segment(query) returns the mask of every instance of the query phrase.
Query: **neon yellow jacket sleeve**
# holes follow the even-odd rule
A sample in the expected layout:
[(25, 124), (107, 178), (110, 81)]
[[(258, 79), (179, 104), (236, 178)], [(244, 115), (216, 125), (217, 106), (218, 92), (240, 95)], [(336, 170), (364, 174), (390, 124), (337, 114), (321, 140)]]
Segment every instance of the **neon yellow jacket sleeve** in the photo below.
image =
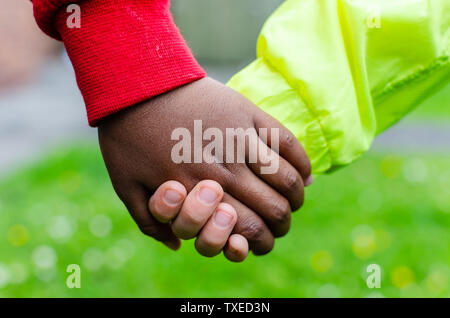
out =
[(450, 80), (450, 0), (287, 0), (267, 21), (259, 38), (257, 50), (258, 59), (231, 79), (229, 86), (240, 92), (289, 128), (303, 144), (312, 162), (314, 173), (323, 173), (347, 165), (368, 150), (375, 136), (395, 123), (418, 104), (441, 88)]

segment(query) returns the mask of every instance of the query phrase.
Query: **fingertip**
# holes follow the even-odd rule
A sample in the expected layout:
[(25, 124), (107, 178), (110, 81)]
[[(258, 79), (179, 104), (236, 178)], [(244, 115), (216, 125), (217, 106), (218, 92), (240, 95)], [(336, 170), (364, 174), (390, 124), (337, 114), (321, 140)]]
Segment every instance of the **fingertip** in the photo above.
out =
[(170, 249), (174, 251), (177, 251), (181, 246), (181, 240), (179, 239), (175, 239), (177, 240), (173, 240), (162, 242), (162, 243)]
[(247, 257), (249, 252), (249, 247), (247, 239), (241, 235), (237, 234), (232, 234), (229, 238), (226, 246), (224, 250), (224, 254), (227, 259), (233, 262), (240, 262), (244, 261)]
[(161, 187), (171, 189), (179, 192), (182, 196), (186, 197), (187, 195), (187, 191), (184, 185), (179, 182), (174, 180), (170, 180), (162, 184)]
[(236, 224), (237, 218), (237, 213), (233, 206), (227, 203), (223, 203), (223, 202), (219, 204), (216, 210), (216, 215), (219, 213), (223, 212), (227, 214), (230, 219), (231, 217), (231, 222), (229, 222), (228, 226), (232, 227)]
[(308, 176), (304, 182), (305, 187), (307, 187), (313, 184), (314, 180), (314, 178), (312, 174)]
[(221, 199), (223, 197), (223, 193), (224, 193), (222, 186), (216, 181), (212, 180), (203, 180), (199, 182), (197, 186), (200, 189), (206, 187), (210, 189), (215, 191)]
[(151, 197), (148, 204), (150, 212), (158, 221), (162, 223), (166, 223), (172, 220), (176, 216), (184, 201), (187, 195), (186, 188), (180, 183), (176, 181), (168, 181), (161, 185)]
[(171, 180), (164, 183), (158, 188), (157, 192), (161, 191), (161, 196), (165, 204), (169, 205), (170, 206), (177, 206), (181, 204), (183, 202), (187, 195), (187, 191), (185, 187), (180, 183), (176, 181)]
[(193, 189), (188, 196), (186, 201), (191, 200), (194, 205), (199, 205), (205, 208), (208, 207), (217, 207), (223, 197), (224, 193), (222, 186), (217, 182), (213, 180), (202, 180)]

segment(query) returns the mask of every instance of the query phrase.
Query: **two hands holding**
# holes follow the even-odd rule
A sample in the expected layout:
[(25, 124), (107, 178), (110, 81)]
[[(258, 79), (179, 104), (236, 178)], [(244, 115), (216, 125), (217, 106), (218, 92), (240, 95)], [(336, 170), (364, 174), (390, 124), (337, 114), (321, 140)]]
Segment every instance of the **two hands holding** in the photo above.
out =
[[(204, 78), (103, 119), (99, 122), (99, 140), (105, 162), (115, 190), (142, 232), (154, 238), (175, 251), (180, 247), (181, 240), (196, 238), (195, 247), (201, 255), (212, 257), (222, 252), (231, 261), (244, 261), (250, 249), (255, 255), (264, 255), (272, 250), (275, 238), (285, 235), (289, 230), (292, 212), (298, 210), (303, 203), (304, 187), (312, 182), (310, 162), (299, 142), (288, 130), (237, 92), (209, 78)], [(204, 129), (217, 128), (224, 132), (228, 128), (252, 129), (259, 141), (279, 164), (279, 169), (274, 174), (263, 174), (260, 169), (263, 164), (260, 160), (254, 163), (225, 163), (177, 164), (170, 158), (172, 146), (171, 132), (178, 127), (190, 127), (195, 120), (202, 120)], [(15, 41), (5, 41), (12, 47), (4, 50), (4, 56), (0, 54), (0, 65), (5, 66), (0, 81), (0, 88), (19, 81), (38, 66), (55, 48), (56, 44), (43, 36), (31, 19), (31, 11), (24, 1), (17, 4), (7, 1), (6, 15), (10, 15), (9, 19), (3, 19), (3, 38), (12, 36)], [(279, 128), (279, 154), (272, 151), (269, 142), (259, 139), (257, 132), (261, 128)], [(22, 24), (11, 18), (11, 12), (18, 16), (23, 16)], [(32, 52), (30, 56), (23, 57), (17, 56), (17, 52), (25, 54)], [(29, 45), (34, 45), (34, 50), (25, 50)]]
[[(195, 247), (201, 255), (211, 257), (223, 252), (227, 259), (237, 262), (245, 260), (250, 249), (255, 255), (264, 255), (272, 250), (275, 238), (283, 236), (288, 232), (291, 221), (291, 213), (299, 209), (303, 203), (305, 186), (312, 184), (311, 166), (305, 151), (292, 133), (237, 92), (209, 78), (204, 78), (103, 119), (99, 124), (99, 140), (102, 152), (114, 189), (143, 233), (154, 238), (174, 250), (180, 248), (181, 240), (196, 238)], [(260, 169), (264, 161), (260, 157), (253, 164), (246, 159), (244, 163), (175, 163), (171, 158), (171, 150), (174, 143), (171, 139), (171, 132), (178, 127), (190, 127), (195, 120), (202, 120), (204, 130), (213, 126), (224, 132), (228, 128), (242, 128), (256, 132), (265, 127), (269, 132), (275, 127), (279, 132), (279, 152), (270, 150), (270, 142), (263, 143), (264, 138), (258, 138), (258, 143), (263, 145), (271, 155), (271, 160), (278, 160), (278, 170), (272, 174), (263, 174)], [(245, 146), (248, 154), (250, 144), (247, 139)]]

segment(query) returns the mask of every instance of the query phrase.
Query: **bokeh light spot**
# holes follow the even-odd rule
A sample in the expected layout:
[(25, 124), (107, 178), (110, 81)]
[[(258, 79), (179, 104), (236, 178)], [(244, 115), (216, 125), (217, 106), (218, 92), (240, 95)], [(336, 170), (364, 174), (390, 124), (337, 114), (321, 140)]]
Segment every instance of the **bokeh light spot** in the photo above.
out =
[(48, 230), (50, 237), (59, 242), (65, 242), (69, 240), (72, 236), (74, 232), (74, 226), (69, 218), (65, 216), (60, 215), (52, 218), (49, 225)]
[(398, 288), (405, 288), (409, 286), (414, 283), (414, 274), (412, 270), (406, 266), (399, 266), (394, 269), (391, 274), (391, 280), (393, 285)]
[(386, 156), (381, 162), (381, 170), (383, 174), (384, 175), (389, 178), (392, 179), (398, 178), (401, 174), (403, 164), (403, 160), (401, 158), (393, 156)]
[(340, 293), (341, 294), (339, 289), (336, 285), (332, 284), (325, 284), (318, 289), (317, 293), (317, 297), (320, 298), (336, 298), (340, 297)]
[(313, 270), (319, 273), (325, 273), (329, 271), (332, 268), (333, 264), (333, 259), (331, 254), (327, 251), (318, 251), (312, 255), (310, 260), (310, 264)]
[(48, 269), (52, 268), (56, 265), (57, 259), (57, 254), (55, 250), (50, 246), (43, 245), (45, 246), (40, 246), (34, 249), (32, 253), (32, 261), (35, 266), (39, 269)]
[(351, 234), (353, 242), (352, 243), (352, 249), (354, 254), (359, 258), (365, 260), (372, 256), (376, 249), (375, 236), (373, 229), (367, 225), (359, 225), (353, 229)]
[(105, 237), (109, 235), (112, 229), (112, 222), (110, 218), (108, 216), (100, 214), (93, 217), (89, 223), (89, 228), (92, 234), (100, 238)]
[(29, 234), (27, 229), (24, 225), (20, 224), (18, 224), (13, 226), (8, 230), (7, 234), (7, 238), (10, 244), (17, 247), (25, 245), (28, 241), (29, 239)]
[(104, 254), (100, 249), (96, 248), (89, 248), (83, 253), (82, 260), (83, 267), (91, 271), (96, 271), (100, 270), (104, 263)]
[(48, 268), (44, 269), (40, 268), (35, 268), (35, 274), (38, 279), (45, 282), (49, 282), (53, 280), (55, 277), (56, 273), (55, 268)]
[(439, 269), (434, 269), (436, 270), (432, 270), (426, 279), (425, 283), (428, 290), (433, 293), (435, 294), (439, 294), (445, 292), (448, 287), (449, 283), (447, 274), (443, 271)]
[(11, 283), (14, 284), (21, 284), (27, 280), (28, 276), (28, 272), (24, 264), (23, 264), (19, 262), (13, 262), (9, 265), (11, 276)]
[(133, 257), (135, 252), (135, 247), (133, 242), (127, 239), (121, 239), (116, 243), (116, 247), (120, 249), (123, 252), (124, 256), (127, 260)]
[(106, 251), (106, 260), (105, 265), (111, 269), (116, 270), (120, 269), (125, 263), (127, 260), (126, 253), (120, 248), (116, 246), (113, 246)]
[(406, 180), (411, 183), (420, 183), (425, 182), (428, 176), (428, 168), (424, 160), (423, 160), (419, 158), (412, 158), (405, 162), (404, 166), (403, 167), (403, 175), (405, 179)]
[(1, 263), (0, 264), (0, 288), (4, 288), (5, 287), (9, 284), (11, 277), (10, 271), (8, 267), (5, 264)]

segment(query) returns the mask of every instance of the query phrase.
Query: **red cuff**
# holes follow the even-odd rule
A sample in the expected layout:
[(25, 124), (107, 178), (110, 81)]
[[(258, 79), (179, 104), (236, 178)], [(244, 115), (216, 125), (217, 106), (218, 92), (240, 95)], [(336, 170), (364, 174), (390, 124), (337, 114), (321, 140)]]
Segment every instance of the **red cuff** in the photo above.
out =
[(65, 5), (75, 1), (61, 0), (34, 0), (35, 16), (41, 28), (48, 34), (56, 38), (61, 37), (74, 67), (79, 87), (85, 100), (89, 122), (92, 127), (101, 119), (120, 110), (206, 76), (204, 71), (195, 60), (174, 23), (169, 10), (169, 0), (86, 0), (80, 2), (81, 12), (81, 29), (69, 28), (65, 22), (71, 13), (66, 13)]

